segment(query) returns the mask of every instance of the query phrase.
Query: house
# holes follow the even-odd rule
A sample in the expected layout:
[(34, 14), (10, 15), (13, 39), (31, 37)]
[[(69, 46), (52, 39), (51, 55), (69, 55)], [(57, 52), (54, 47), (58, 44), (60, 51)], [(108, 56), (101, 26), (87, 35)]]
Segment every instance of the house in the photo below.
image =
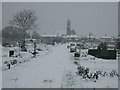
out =
[(112, 37), (106, 35), (102, 37), (99, 39), (103, 42), (110, 42), (112, 39)]

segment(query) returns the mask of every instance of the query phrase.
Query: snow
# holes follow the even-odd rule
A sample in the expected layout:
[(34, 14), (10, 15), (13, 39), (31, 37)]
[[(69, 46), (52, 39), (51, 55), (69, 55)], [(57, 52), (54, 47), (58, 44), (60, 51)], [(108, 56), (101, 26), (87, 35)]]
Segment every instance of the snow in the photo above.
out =
[[(52, 46), (48, 46), (44, 47), (43, 51), (39, 51), (37, 56), (35, 57), (37, 58), (32, 58), (31, 54), (28, 52), (26, 53), (20, 52), (22, 57), (22, 61), (25, 57), (30, 59), (28, 61), (20, 64), (16, 64), (15, 66), (10, 69), (2, 69), (3, 81), (2, 80), (3, 86), (1, 87), (6, 88), (96, 88), (117, 88), (118, 86), (118, 78), (116, 77), (104, 76), (100, 76), (98, 80), (95, 83), (93, 80), (83, 79), (81, 76), (77, 75), (76, 76), (77, 68), (78, 66), (74, 64), (75, 58), (74, 60), (73, 54), (75, 53), (70, 53), (68, 48), (67, 50), (67, 44), (58, 44), (60, 45)], [(82, 49), (81, 52), (81, 57), (77, 60), (80, 64), (81, 66), (88, 67), (90, 70), (90, 72), (94, 72), (97, 70), (101, 70), (105, 71), (109, 73), (110, 71), (115, 70), (118, 72), (118, 60), (111, 60), (99, 59), (89, 55), (86, 56), (85, 54), (87, 54), (87, 49)], [(6, 56), (8, 48), (2, 48), (4, 49), (3, 54), (3, 62), (5, 58), (11, 59)]]
[(86, 37), (89, 38), (94, 38), (92, 39), (97, 38), (95, 36), (91, 35)]
[[(61, 56), (57, 56), (55, 60), (54, 56), (57, 52), (59, 55), (58, 51), (60, 51), (61, 53), (62, 49), (59, 49), (58, 47), (54, 49), (56, 50), (50, 54), (46, 55), (48, 56), (36, 58), (35, 59), (37, 60), (33, 60), (27, 64), (26, 63), (26, 67), (27, 67), (29, 68), (25, 68), (24, 71), (23, 70), (20, 76), (19, 75), (19, 74), (17, 74), (21, 72), (21, 68), (23, 68), (23, 66), (22, 65), (18, 67), (20, 70), (16, 72), (15, 71), (15, 69), (9, 70), (12, 71), (7, 73), (12, 73), (12, 72), (15, 74), (9, 75), (12, 76), (15, 78), (16, 77), (14, 75), (18, 75), (16, 78), (19, 78), (17, 84), (18, 82), (18, 86), (16, 87), (27, 87), (27, 86), (31, 87), (35, 87), (39, 86), (40, 87), (45, 87), (43, 88), (48, 87), (45, 85), (47, 84), (42, 82), (46, 81), (49, 85), (49, 81), (48, 83), (47, 80), (52, 80), (52, 83), (53, 81), (51, 88), (52, 86), (56, 87), (60, 87), (61, 84), (59, 83), (62, 81), (60, 81), (62, 78), (62, 73), (60, 73), (64, 71), (64, 67), (66, 64), (64, 60), (64, 59), (62, 59), (62, 57), (64, 58), (67, 55), (65, 54), (61, 54), (63, 55), (61, 58)], [(3, 88), (6, 84), (5, 84), (4, 83), (4, 79), (3, 81)], [(11, 87), (11, 84), (7, 84), (9, 86), (6, 87)], [(5, 78), (6, 81), (8, 79), (7, 79), (7, 75)], [(4, 72), (3, 71), (3, 74), (6, 75), (8, 74), (4, 74)], [(8, 82), (10, 81), (7, 81), (5, 83)], [(52, 62), (50, 61), (51, 59), (52, 61)], [(63, 65), (62, 66), (62, 67), (59, 66)], [(35, 84), (38, 83), (37, 85)], [(28, 76), (29, 74), (29, 78)], [(31, 71), (33, 72), (30, 72)], [(12, 77), (9, 77), (10, 78)]]
[(105, 36), (101, 37), (101, 39), (112, 39), (112, 37), (108, 36)]
[(47, 34), (42, 34), (41, 37), (57, 37), (57, 35)]
[(78, 38), (78, 36), (76, 35), (67, 35), (64, 37), (69, 38)]

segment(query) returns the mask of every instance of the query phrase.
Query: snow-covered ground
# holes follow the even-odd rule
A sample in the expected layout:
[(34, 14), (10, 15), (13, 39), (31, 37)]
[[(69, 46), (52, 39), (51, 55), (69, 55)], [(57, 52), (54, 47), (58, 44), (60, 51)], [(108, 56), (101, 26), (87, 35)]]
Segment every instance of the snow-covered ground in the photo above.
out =
[[(79, 70), (77, 70), (77, 65), (75, 64), (74, 63), (75, 60), (72, 53), (69, 52), (69, 49), (67, 49), (67, 44), (59, 44), (61, 45), (52, 46), (48, 46), (49, 49), (44, 50), (39, 52), (36, 58), (31, 58), (31, 54), (29, 58), (28, 57), (28, 55), (25, 59), (25, 61), (27, 57), (28, 59), (28, 61), (20, 64), (16, 64), (15, 66), (10, 69), (5, 69), (5, 66), (3, 65), (4, 68), (2, 70), (2, 87), (5, 88), (118, 88), (118, 77), (102, 76), (100, 76), (98, 80), (95, 82), (92, 80), (84, 79), (80, 76), (75, 73)], [(81, 66), (88, 67), (90, 70), (90, 72), (94, 72), (97, 70), (105, 71), (109, 74), (112, 70), (116, 70), (118, 73), (118, 60), (107, 60), (95, 58), (95, 61), (92, 56), (88, 55), (87, 57), (81, 57), (80, 60), (78, 60)], [(5, 56), (7, 50), (4, 50), (7, 48), (4, 48), (3, 55), (3, 61), (7, 59), (9, 60), (9, 58)], [(86, 50), (82, 50), (81, 53), (84, 52), (84, 53), (88, 51)], [(24, 53), (22, 59), (27, 55), (25, 54)]]

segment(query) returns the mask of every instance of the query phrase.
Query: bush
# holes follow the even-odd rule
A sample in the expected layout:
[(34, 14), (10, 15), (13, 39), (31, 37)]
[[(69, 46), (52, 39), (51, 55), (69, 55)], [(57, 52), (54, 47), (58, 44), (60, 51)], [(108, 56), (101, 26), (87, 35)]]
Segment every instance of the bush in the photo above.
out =
[(88, 54), (96, 57), (98, 56), (97, 52), (98, 54), (98, 50), (96, 49), (89, 49), (88, 52)]
[(98, 57), (106, 59), (116, 59), (116, 50), (107, 50), (105, 51), (101, 51), (100, 55)]
[(97, 48), (99, 50), (107, 50), (107, 45), (104, 41), (103, 43), (100, 43)]
[(15, 58), (14, 60), (10, 60), (11, 64), (12, 65), (17, 64), (17, 60)]
[(17, 59), (13, 60), (14, 64), (17, 64), (17, 60), (15, 60)]

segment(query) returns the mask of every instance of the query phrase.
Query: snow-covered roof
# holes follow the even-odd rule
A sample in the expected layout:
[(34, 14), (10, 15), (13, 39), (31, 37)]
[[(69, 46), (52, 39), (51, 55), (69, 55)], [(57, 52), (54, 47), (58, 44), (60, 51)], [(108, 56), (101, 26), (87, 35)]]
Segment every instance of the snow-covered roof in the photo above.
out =
[(87, 38), (98, 39), (100, 38), (94, 35), (89, 35), (85, 37)]
[(110, 47), (115, 47), (115, 45), (109, 44), (109, 45), (106, 46)]
[(111, 39), (113, 37), (108, 36), (105, 36), (101, 37), (101, 39)]
[(57, 37), (57, 35), (47, 34), (44, 34), (40, 36), (44, 37)]
[(91, 35), (89, 36), (86, 37), (88, 38), (97, 38), (95, 36)]
[(115, 41), (114, 40), (110, 40), (109, 42), (114, 43)]
[[(24, 40), (31, 40), (30, 38), (26, 39)], [(35, 39), (31, 39), (33, 40), (37, 40)]]
[(79, 36), (75, 35), (67, 35), (64, 37), (69, 38), (77, 38)]

